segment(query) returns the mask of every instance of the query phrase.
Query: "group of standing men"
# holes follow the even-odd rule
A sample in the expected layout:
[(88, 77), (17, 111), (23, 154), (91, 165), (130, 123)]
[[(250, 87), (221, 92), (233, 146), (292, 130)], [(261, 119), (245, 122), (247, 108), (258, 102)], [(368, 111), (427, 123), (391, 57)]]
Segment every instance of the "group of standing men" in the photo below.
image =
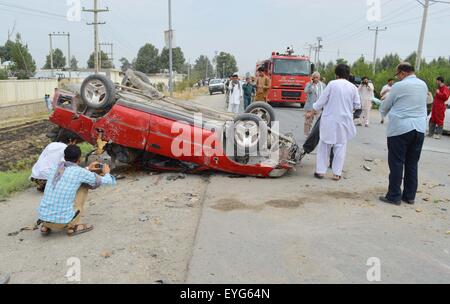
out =
[[(393, 79), (389, 79), (388, 83), (381, 91), (381, 106), (382, 124), (385, 118), (389, 118), (389, 124), (387, 128), (388, 160), (390, 171), (388, 193), (380, 198), (382, 202), (399, 205), (403, 202), (414, 205), (418, 187), (418, 166), (426, 132), (428, 115), (427, 108), (429, 94), (427, 84), (416, 76), (414, 68), (411, 64), (405, 62), (398, 65), (395, 77), (399, 80), (395, 85)], [(347, 142), (357, 134), (353, 117), (356, 110), (362, 109), (362, 114), (358, 125), (369, 127), (372, 104), (374, 97), (374, 88), (367, 77), (363, 77), (361, 85), (357, 88), (350, 80), (350, 67), (342, 64), (337, 66), (335, 73), (338, 80), (331, 81), (326, 87), (320, 80), (320, 74), (314, 72), (311, 82), (305, 87), (305, 92), (308, 96), (308, 100), (305, 106), (305, 135), (309, 136), (314, 118), (320, 116), (320, 139), (317, 152), (316, 178), (323, 179), (329, 167), (331, 154), (334, 154), (332, 162), (333, 179), (339, 181), (341, 177), (346, 155)], [(445, 102), (450, 98), (450, 89), (445, 85), (443, 77), (437, 77), (438, 89), (435, 96), (430, 123), (430, 136), (439, 136), (442, 132), (446, 108)]]
[(270, 78), (265, 75), (264, 71), (261, 67), (258, 71), (256, 79), (253, 79), (247, 76), (245, 84), (241, 85), (238, 74), (236, 73), (232, 75), (225, 85), (226, 85), (228, 106), (228, 111), (232, 113), (240, 113), (241, 101), (242, 99), (244, 102), (244, 110), (253, 102), (267, 102), (267, 95), (271, 85)]

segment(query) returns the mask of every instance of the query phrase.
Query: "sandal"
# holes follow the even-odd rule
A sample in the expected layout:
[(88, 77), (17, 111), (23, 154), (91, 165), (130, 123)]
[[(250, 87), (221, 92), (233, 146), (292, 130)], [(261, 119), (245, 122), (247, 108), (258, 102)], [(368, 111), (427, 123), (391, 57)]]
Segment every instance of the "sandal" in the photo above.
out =
[(52, 230), (44, 226), (42, 226), (40, 230), (42, 236), (47, 236), (51, 234)]
[(342, 177), (337, 175), (334, 175), (333, 178), (334, 181), (340, 181)]
[(67, 235), (71, 237), (74, 236), (82, 234), (93, 230), (93, 225), (85, 224), (80, 224), (73, 227), (67, 229)]
[(315, 178), (320, 179), (324, 179), (325, 176), (321, 174), (315, 173), (314, 176)]

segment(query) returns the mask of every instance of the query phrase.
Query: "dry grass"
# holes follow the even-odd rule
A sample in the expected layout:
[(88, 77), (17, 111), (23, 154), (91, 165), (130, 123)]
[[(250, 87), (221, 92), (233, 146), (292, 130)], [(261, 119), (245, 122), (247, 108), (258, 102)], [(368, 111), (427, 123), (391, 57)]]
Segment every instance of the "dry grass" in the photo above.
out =
[[(198, 89), (196, 88), (191, 88), (184, 90), (180, 92), (174, 92), (174, 98), (182, 100), (194, 100), (196, 97), (201, 96), (207, 95), (209, 92), (207, 87), (203, 87)], [(164, 94), (168, 96), (170, 94), (167, 92)]]

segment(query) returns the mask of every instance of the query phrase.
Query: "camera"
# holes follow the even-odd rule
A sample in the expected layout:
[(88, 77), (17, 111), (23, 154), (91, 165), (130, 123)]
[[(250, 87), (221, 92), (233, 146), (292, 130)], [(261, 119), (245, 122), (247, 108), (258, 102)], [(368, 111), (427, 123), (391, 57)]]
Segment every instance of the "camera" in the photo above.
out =
[(97, 164), (96, 167), (96, 169), (101, 170), (105, 169), (104, 168), (104, 164)]

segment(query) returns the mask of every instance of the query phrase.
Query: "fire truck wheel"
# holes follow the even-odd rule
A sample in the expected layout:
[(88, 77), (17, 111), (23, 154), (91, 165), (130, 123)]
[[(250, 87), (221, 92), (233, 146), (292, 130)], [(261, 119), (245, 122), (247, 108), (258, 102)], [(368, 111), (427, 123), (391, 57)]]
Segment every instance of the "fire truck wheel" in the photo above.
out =
[(116, 95), (115, 88), (113, 84), (109, 79), (102, 75), (91, 75), (84, 80), (81, 86), (81, 97), (83, 101), (89, 108), (94, 109), (105, 109), (113, 105), (115, 101)]
[(259, 117), (270, 127), (272, 124), (276, 119), (276, 117), (274, 109), (268, 103), (260, 102), (255, 102), (250, 105), (245, 111), (245, 113), (247, 113), (255, 115)]

